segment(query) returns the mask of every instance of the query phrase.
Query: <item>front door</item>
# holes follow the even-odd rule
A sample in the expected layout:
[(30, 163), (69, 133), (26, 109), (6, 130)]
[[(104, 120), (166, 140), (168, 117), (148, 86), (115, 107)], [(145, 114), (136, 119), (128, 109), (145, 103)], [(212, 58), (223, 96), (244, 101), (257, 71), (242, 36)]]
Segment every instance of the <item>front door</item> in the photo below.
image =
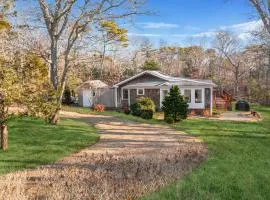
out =
[(168, 89), (161, 89), (160, 92), (160, 108), (162, 108), (162, 103), (166, 96), (168, 95), (169, 91)]

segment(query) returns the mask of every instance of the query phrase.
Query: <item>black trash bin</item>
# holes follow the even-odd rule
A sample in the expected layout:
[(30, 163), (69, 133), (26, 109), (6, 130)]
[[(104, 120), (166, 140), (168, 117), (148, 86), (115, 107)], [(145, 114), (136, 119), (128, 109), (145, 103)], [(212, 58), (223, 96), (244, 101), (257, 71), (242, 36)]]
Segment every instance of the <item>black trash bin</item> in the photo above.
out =
[(244, 100), (240, 100), (239, 102), (238, 100), (235, 106), (235, 109), (241, 111), (250, 111), (250, 107), (248, 102)]

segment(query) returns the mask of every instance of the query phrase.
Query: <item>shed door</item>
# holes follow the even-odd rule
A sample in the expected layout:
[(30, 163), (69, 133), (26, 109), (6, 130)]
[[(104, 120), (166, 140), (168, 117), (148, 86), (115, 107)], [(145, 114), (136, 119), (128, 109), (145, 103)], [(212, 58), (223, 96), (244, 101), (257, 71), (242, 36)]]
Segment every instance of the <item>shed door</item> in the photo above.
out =
[(84, 90), (83, 93), (83, 107), (92, 107), (93, 103), (93, 95), (91, 90)]

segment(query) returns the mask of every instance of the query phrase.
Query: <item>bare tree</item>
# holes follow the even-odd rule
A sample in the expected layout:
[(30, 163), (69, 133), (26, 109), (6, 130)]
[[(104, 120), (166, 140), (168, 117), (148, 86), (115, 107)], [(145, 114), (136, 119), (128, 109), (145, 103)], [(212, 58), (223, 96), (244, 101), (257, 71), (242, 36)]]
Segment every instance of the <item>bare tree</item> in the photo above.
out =
[[(75, 0), (56, 0), (54, 1), (38, 0), (50, 39), (50, 56), (51, 60), (50, 67), (50, 78), (54, 88), (57, 93), (58, 108), (52, 116), (51, 123), (55, 124), (58, 120), (58, 114), (61, 108), (61, 103), (66, 81), (68, 70), (69, 72), (70, 62), (69, 57), (71, 51), (78, 39), (83, 37), (90, 32), (93, 25), (102, 20), (115, 20), (138, 14), (138, 8), (143, 5), (143, 1), (129, 0), (95, 0), (97, 1), (85, 0), (81, 1)], [(64, 65), (62, 75), (59, 77), (58, 55), (59, 57), (59, 41), (61, 40), (65, 41), (64, 52)]]
[(241, 78), (245, 75), (247, 71), (245, 70), (243, 60), (240, 52), (241, 46), (241, 45), (237, 39), (234, 35), (228, 32), (227, 32), (222, 31), (217, 33), (214, 45), (217, 50), (221, 56), (225, 57), (225, 61), (228, 61), (232, 68), (231, 68), (232, 75), (233, 73), (234, 97), (236, 97), (237, 98), (239, 90), (239, 86)]
[[(261, 34), (260, 37), (265, 39), (265, 41), (267, 41), (268, 45), (267, 45), (270, 50), (270, 45), (268, 42), (269, 42), (270, 28), (270, 0), (249, 0), (249, 1), (251, 4), (256, 10), (259, 16), (263, 23), (265, 31), (260, 33)], [(270, 87), (270, 51), (269, 49), (268, 58), (268, 67), (266, 73), (266, 86), (269, 91)], [(268, 98), (266, 101), (270, 101)], [(267, 32), (268, 34), (264, 33)]]

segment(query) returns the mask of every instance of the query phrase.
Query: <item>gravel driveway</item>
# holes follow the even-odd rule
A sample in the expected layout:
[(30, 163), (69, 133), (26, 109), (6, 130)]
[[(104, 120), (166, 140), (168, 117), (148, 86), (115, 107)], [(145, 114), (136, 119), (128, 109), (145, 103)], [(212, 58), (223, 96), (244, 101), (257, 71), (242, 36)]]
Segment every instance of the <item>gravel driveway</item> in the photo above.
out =
[(206, 158), (207, 148), (201, 141), (196, 138), (177, 131), (167, 126), (161, 125), (154, 125), (138, 123), (120, 119), (115, 117), (98, 115), (90, 115), (67, 112), (62, 112), (63, 117), (74, 118), (84, 121), (97, 127), (101, 135), (100, 141), (96, 144), (78, 153), (65, 158), (50, 165), (46, 165), (34, 170), (27, 170), (3, 176), (0, 180), (0, 199), (90, 199), (132, 199), (154, 191), (159, 188), (180, 178), (202, 162)]

